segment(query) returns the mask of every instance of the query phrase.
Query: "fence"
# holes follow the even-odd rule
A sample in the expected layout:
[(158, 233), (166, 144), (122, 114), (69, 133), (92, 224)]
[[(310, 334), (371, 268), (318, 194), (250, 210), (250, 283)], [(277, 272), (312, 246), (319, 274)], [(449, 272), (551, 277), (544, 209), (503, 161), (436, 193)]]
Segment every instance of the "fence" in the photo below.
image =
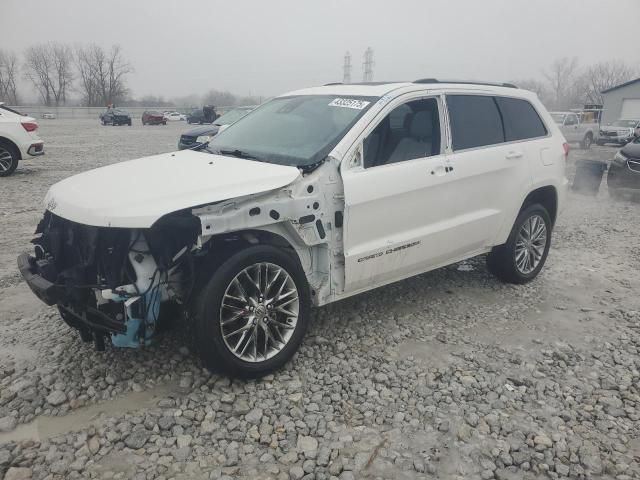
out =
[[(66, 119), (97, 119), (106, 109), (102, 107), (71, 107), (67, 106), (61, 107), (31, 106), (9, 106), (13, 109), (23, 114), (39, 119), (45, 113), (51, 113), (55, 114), (57, 118)], [(194, 107), (178, 107), (170, 108), (164, 107), (144, 106), (142, 107), (123, 107), (122, 109), (130, 113), (133, 118), (141, 118), (143, 112), (147, 110), (164, 111), (177, 111), (181, 113), (188, 113), (192, 111)], [(217, 114), (221, 114), (235, 107), (216, 107)]]

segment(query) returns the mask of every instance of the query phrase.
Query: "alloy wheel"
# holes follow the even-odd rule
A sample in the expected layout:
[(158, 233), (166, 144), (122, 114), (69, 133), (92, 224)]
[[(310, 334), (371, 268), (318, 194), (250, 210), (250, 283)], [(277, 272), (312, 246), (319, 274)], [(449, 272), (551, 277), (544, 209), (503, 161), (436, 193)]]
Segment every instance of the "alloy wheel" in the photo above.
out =
[(547, 229), (546, 224), (542, 217), (538, 215), (533, 215), (525, 220), (521, 227), (517, 237), (515, 248), (515, 257), (516, 267), (520, 273), (527, 275), (534, 271), (540, 263), (543, 257), (547, 241)]
[(300, 312), (299, 292), (293, 279), (285, 269), (272, 263), (260, 262), (245, 268), (233, 278), (225, 291), (219, 315), (220, 327), (224, 342), (231, 353), (242, 360), (255, 363), (271, 359), (289, 343), (297, 324)]
[(0, 147), (0, 171), (5, 172), (9, 171), (13, 164), (13, 158), (12, 154), (8, 150), (1, 146)]

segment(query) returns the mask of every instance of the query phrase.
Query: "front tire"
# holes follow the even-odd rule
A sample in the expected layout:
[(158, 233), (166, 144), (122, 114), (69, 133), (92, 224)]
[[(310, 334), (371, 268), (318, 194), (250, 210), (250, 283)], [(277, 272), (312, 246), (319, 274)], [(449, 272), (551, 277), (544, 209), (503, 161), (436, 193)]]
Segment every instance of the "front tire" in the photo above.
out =
[(290, 359), (300, 346), (308, 325), (310, 302), (309, 288), (304, 272), (297, 259), (291, 254), (282, 249), (267, 245), (260, 245), (241, 250), (219, 266), (199, 295), (195, 312), (196, 320), (197, 346), (205, 366), (212, 370), (221, 370), (233, 376), (244, 377), (260, 377), (280, 368)]
[(17, 149), (12, 145), (6, 142), (0, 141), (0, 177), (6, 177), (12, 174), (16, 169), (18, 165), (19, 159), (19, 153)]
[(504, 282), (518, 284), (528, 283), (536, 277), (544, 265), (547, 257), (551, 242), (552, 222), (546, 209), (541, 204), (533, 204), (522, 210), (515, 221), (507, 241), (504, 245), (494, 247), (487, 257), (487, 266), (490, 272)]

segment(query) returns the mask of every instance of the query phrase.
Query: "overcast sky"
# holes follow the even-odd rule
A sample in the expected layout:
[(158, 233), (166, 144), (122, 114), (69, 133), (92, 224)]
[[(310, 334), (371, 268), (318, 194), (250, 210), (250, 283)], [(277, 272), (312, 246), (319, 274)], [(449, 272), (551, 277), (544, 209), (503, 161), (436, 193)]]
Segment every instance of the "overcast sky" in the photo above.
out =
[(414, 79), (428, 77), (510, 80), (535, 77), (557, 57), (578, 56), (582, 64), (618, 58), (640, 67), (639, 0), (227, 0), (223, 1), (207, 0), (0, 0), (0, 48), (19, 51), (29, 44), (51, 40), (72, 43), (96, 42), (106, 47), (117, 41), (136, 70), (128, 82), (134, 95), (182, 96), (214, 88), (242, 95), (273, 95), (297, 88), (341, 80), (344, 51), (352, 52), (353, 81), (362, 81), (362, 55), (368, 45), (374, 49), (374, 80)]

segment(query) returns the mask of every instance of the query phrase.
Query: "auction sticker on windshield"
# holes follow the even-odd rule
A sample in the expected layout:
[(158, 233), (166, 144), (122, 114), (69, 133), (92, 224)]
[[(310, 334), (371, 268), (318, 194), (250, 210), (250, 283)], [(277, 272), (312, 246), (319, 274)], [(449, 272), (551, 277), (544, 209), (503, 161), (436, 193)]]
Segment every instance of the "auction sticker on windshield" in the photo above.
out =
[(350, 108), (360, 110), (364, 109), (371, 102), (356, 99), (340, 98), (336, 98), (328, 105), (331, 106), (347, 108)]

